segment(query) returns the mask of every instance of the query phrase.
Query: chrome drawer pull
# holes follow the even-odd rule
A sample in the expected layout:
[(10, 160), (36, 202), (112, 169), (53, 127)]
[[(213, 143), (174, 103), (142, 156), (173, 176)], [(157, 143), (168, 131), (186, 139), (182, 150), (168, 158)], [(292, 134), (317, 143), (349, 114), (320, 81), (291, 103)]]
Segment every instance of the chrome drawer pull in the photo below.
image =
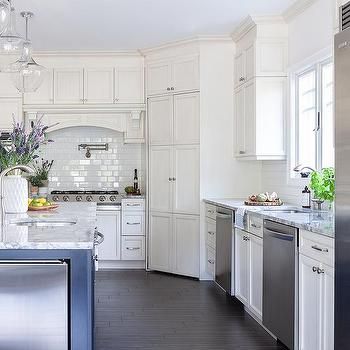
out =
[(328, 248), (321, 248), (315, 245), (311, 247), (312, 249), (322, 252), (329, 252)]
[(261, 229), (261, 226), (256, 225), (255, 223), (251, 223), (251, 226), (258, 229)]
[(127, 225), (141, 225), (141, 223), (133, 223), (127, 222)]
[(142, 248), (138, 247), (126, 247), (126, 249), (132, 251), (136, 250), (140, 250)]
[(213, 265), (213, 264), (216, 262), (210, 259), (208, 259), (208, 263)]
[(130, 203), (126, 204), (126, 206), (130, 206), (135, 207), (136, 206), (140, 206), (140, 204), (128, 204)]

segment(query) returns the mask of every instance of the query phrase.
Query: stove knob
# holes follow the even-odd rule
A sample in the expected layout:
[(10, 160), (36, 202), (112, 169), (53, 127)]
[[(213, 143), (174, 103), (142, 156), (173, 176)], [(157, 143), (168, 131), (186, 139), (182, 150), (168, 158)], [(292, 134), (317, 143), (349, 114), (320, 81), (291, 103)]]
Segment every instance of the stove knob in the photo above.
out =
[(115, 202), (117, 199), (117, 197), (115, 196), (110, 196), (110, 200), (111, 202)]
[(53, 196), (53, 198), (52, 198), (54, 202), (55, 202), (59, 201), (59, 197), (57, 196)]
[(69, 197), (67, 196), (63, 196), (63, 200), (64, 202), (68, 202), (69, 201)]
[(77, 196), (76, 199), (77, 202), (81, 202), (82, 200), (82, 196)]
[(99, 199), (100, 202), (105, 202), (106, 201), (106, 197), (104, 196), (100, 196)]
[(93, 200), (92, 195), (91, 197), (90, 195), (86, 197), (86, 199), (89, 203), (90, 202)]

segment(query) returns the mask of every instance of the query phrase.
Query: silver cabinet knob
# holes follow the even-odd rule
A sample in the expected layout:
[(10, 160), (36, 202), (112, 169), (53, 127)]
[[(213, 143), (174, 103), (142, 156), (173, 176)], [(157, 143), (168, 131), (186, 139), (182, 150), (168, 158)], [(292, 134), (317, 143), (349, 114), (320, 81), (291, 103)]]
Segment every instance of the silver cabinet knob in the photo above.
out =
[(313, 272), (317, 272), (317, 267), (313, 266), (312, 269)]
[(174, 91), (174, 87), (171, 87), (171, 90)]
[(172, 181), (176, 181), (176, 178), (174, 177), (173, 176)]
[(245, 78), (244, 77), (240, 77), (239, 81), (241, 82), (245, 81)]
[(167, 89), (167, 91), (170, 91), (171, 90), (169, 86)]
[(215, 261), (210, 259), (208, 259), (208, 263), (212, 265), (215, 264)]
[(168, 181), (171, 182), (172, 180), (171, 176), (170, 178), (169, 176)]
[(324, 272), (324, 269), (322, 269), (318, 268), (317, 271), (318, 274), (324, 274), (325, 270)]

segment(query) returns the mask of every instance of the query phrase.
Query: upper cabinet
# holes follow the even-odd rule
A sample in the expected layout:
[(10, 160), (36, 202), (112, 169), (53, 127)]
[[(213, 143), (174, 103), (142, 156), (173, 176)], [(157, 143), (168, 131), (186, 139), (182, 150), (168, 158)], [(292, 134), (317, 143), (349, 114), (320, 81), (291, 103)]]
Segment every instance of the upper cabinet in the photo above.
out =
[(114, 103), (114, 68), (85, 68), (84, 71), (84, 103), (91, 104), (97, 104)]
[(54, 87), (53, 85), (54, 77), (53, 69), (47, 69), (44, 73), (44, 77), (42, 85), (39, 87), (37, 91), (30, 93), (25, 93), (24, 96), (24, 104), (45, 104), (45, 105), (54, 103)]
[(198, 55), (186, 55), (173, 59), (149, 61), (147, 65), (147, 94), (148, 96), (179, 92), (192, 91), (199, 90), (199, 59)]
[(143, 67), (139, 66), (133, 66), (129, 67), (119, 67), (115, 69), (115, 103), (144, 103), (144, 72)]
[[(288, 49), (287, 42), (287, 26), (280, 17), (267, 17), (249, 17), (236, 31), (233, 35), (236, 45), (236, 54), (234, 60), (234, 84), (235, 94), (234, 98), (235, 114), (235, 148), (234, 153), (237, 158), (248, 160), (276, 160), (285, 159), (285, 130), (287, 59)], [(273, 134), (271, 131), (273, 124)]]
[(84, 102), (84, 70), (79, 68), (65, 68), (61, 69), (54, 69), (54, 104), (80, 104)]

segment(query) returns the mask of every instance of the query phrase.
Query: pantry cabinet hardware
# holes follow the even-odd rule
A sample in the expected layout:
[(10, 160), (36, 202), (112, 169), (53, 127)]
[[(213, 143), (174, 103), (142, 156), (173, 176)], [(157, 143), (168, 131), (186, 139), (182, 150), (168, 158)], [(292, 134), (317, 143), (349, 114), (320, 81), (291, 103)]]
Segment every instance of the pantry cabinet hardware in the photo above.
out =
[(317, 267), (313, 266), (312, 269), (313, 272), (317, 272)]
[(311, 248), (318, 251), (323, 252), (327, 252), (329, 251), (328, 248), (323, 248), (316, 246), (318, 245), (313, 245)]
[(167, 91), (170, 91), (170, 87), (169, 88), (168, 86)]
[(216, 263), (212, 260), (210, 259), (209, 259), (208, 258), (208, 263), (212, 265)]
[(317, 271), (318, 274), (324, 274), (325, 273), (324, 269), (322, 269), (318, 268)]
[(132, 223), (128, 222), (125, 224), (130, 225), (141, 225), (141, 223), (139, 222)]
[(245, 80), (245, 78), (244, 77), (240, 77), (239, 81), (242, 82), (246, 81)]
[(135, 251), (135, 250), (139, 250), (142, 248), (138, 247), (126, 247), (126, 250)]
[(174, 89), (174, 87), (171, 87), (172, 92)]

